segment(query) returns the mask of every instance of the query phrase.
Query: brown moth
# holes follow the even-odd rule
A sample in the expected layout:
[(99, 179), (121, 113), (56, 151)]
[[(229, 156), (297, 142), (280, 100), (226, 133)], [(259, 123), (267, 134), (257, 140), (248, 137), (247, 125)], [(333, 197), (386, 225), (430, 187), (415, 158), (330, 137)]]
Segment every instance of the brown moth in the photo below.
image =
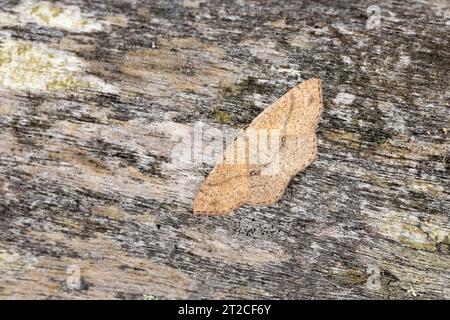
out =
[(276, 203), (283, 195), (291, 179), (299, 172), (304, 171), (317, 157), (317, 141), (315, 133), (323, 109), (322, 96), (322, 83), (320, 79), (313, 78), (303, 82), (289, 91), (261, 113), (245, 128), (241, 130), (231, 145), (203, 183), (195, 198), (193, 211), (197, 214), (225, 214), (245, 204), (254, 205), (266, 205)]

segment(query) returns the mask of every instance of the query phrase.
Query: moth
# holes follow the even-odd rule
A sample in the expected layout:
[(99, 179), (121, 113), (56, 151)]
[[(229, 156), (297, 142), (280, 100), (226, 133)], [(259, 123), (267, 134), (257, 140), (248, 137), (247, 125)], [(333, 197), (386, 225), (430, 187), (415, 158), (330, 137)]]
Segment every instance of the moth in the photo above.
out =
[(297, 85), (258, 115), (250, 124), (239, 132), (233, 142), (227, 149), (201, 186), (195, 197), (193, 208), (194, 214), (226, 214), (243, 205), (267, 205), (276, 203), (281, 199), (291, 179), (298, 173), (306, 169), (317, 158), (317, 144), (316, 131), (323, 108), (322, 95), (322, 83), (320, 79), (312, 78)]

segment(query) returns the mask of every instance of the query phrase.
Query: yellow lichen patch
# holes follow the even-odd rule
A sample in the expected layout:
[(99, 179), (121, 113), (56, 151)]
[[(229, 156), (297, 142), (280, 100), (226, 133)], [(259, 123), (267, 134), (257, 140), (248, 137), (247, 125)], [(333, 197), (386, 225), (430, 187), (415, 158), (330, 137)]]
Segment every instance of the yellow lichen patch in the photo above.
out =
[(450, 237), (450, 230), (448, 226), (448, 218), (443, 214), (437, 214), (426, 220), (420, 220), (415, 216), (404, 217), (404, 213), (392, 211), (390, 211), (386, 218), (379, 220), (383, 222), (379, 225), (379, 230), (383, 235), (404, 245), (414, 249), (432, 252), (436, 251), (438, 245), (450, 245), (449, 239)]
[(450, 232), (447, 232), (439, 229), (435, 229), (429, 233), (430, 238), (435, 242), (438, 244), (443, 244), (449, 246), (450, 246)]
[[(363, 260), (365, 264), (375, 264), (381, 270), (381, 295), (403, 294), (412, 284), (416, 289), (426, 284), (432, 290), (442, 290), (442, 274), (447, 274), (450, 270), (450, 265), (447, 253), (446, 236), (450, 236), (447, 212), (438, 212), (426, 216), (418, 212), (413, 212), (405, 210), (373, 211), (371, 223), (389, 244), (387, 247), (375, 249), (372, 244), (357, 246), (355, 251), (363, 257), (370, 257), (369, 261)], [(389, 278), (394, 281), (395, 287), (389, 284)], [(420, 270), (432, 270), (432, 272), (421, 273)], [(427, 293), (423, 292), (416, 292), (420, 295)]]
[(391, 212), (388, 218), (383, 220), (384, 223), (380, 226), (380, 232), (392, 239), (397, 241), (403, 245), (407, 246), (414, 249), (432, 252), (436, 251), (438, 245), (450, 245), (450, 229), (444, 227), (448, 221), (446, 215), (437, 215), (425, 221), (421, 221), (414, 217), (409, 217), (407, 221), (399, 222), (398, 215), (401, 213)]
[(57, 28), (77, 32), (90, 32), (103, 30), (101, 23), (91, 18), (86, 14), (82, 13), (79, 7), (75, 6), (69, 6), (47, 1), (26, 0), (15, 7), (15, 12), (17, 12), (19, 22), (24, 23), (35, 23), (44, 27)]
[(217, 108), (214, 108), (213, 112), (213, 116), (216, 122), (223, 124), (229, 123), (231, 119), (231, 117), (229, 113), (225, 111), (223, 111)]
[(422, 230), (427, 233), (429, 239), (433, 240), (437, 244), (442, 244), (450, 246), (450, 226), (448, 223), (448, 218), (443, 214), (441, 215), (434, 215), (426, 221), (422, 222), (421, 227)]
[(436, 243), (428, 238), (426, 233), (422, 229), (415, 225), (407, 224), (403, 224), (402, 233), (399, 239), (400, 243), (411, 247), (412, 248), (421, 250), (434, 251), (436, 250)]
[(91, 88), (95, 90), (107, 92), (113, 92), (116, 90), (111, 86), (106, 84), (100, 79), (96, 77), (88, 75), (84, 71), (85, 65), (81, 59), (77, 57), (62, 51), (52, 49), (43, 44), (7, 39), (0, 42), (0, 87), (14, 91), (27, 91), (34, 92), (57, 91), (74, 91), (80, 89), (87, 89)]

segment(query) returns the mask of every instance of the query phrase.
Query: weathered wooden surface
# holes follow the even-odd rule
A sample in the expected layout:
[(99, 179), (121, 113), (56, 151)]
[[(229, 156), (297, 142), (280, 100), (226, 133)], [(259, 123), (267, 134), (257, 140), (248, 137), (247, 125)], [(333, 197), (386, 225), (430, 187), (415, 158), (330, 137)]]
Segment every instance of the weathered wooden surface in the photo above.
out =
[[(449, 87), (450, 44), (449, 40), (450, 14), (449, 1), (380, 1), (381, 28), (367, 28), (369, 2), (363, 1), (173, 1), (91, 1), (68, 1), (54, 7), (45, 2), (0, 1), (0, 191), (0, 298), (159, 298), (450, 298)], [(196, 190), (213, 165), (178, 163), (174, 151), (181, 136), (189, 134), (199, 120), (208, 128), (235, 129), (245, 126), (262, 110), (295, 84), (314, 76), (324, 80), (324, 114), (318, 130), (319, 156), (310, 168), (293, 180), (281, 202), (267, 207), (242, 207), (233, 216), (201, 217), (192, 215), (192, 204)]]

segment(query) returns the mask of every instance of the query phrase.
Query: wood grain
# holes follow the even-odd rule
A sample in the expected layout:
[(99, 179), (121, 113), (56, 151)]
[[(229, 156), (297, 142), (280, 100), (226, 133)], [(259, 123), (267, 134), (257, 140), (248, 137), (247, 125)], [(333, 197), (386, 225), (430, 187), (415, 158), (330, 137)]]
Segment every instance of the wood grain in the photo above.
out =
[[(64, 1), (59, 4), (2, 0), (0, 14), (0, 298), (73, 299), (274, 298), (278, 299), (363, 298), (450, 299), (449, 88), (450, 45), (448, 0), (421, 1), (380, 1), (381, 28), (367, 29), (368, 1), (119, 1)], [(259, 113), (295, 84), (314, 76), (323, 80), (324, 110), (318, 132), (318, 159), (304, 172), (294, 178), (280, 202), (266, 207), (243, 206), (231, 216), (204, 217), (191, 214), (194, 195), (214, 163), (178, 162), (178, 150), (196, 123), (202, 122), (206, 129), (235, 130), (245, 127)]]

